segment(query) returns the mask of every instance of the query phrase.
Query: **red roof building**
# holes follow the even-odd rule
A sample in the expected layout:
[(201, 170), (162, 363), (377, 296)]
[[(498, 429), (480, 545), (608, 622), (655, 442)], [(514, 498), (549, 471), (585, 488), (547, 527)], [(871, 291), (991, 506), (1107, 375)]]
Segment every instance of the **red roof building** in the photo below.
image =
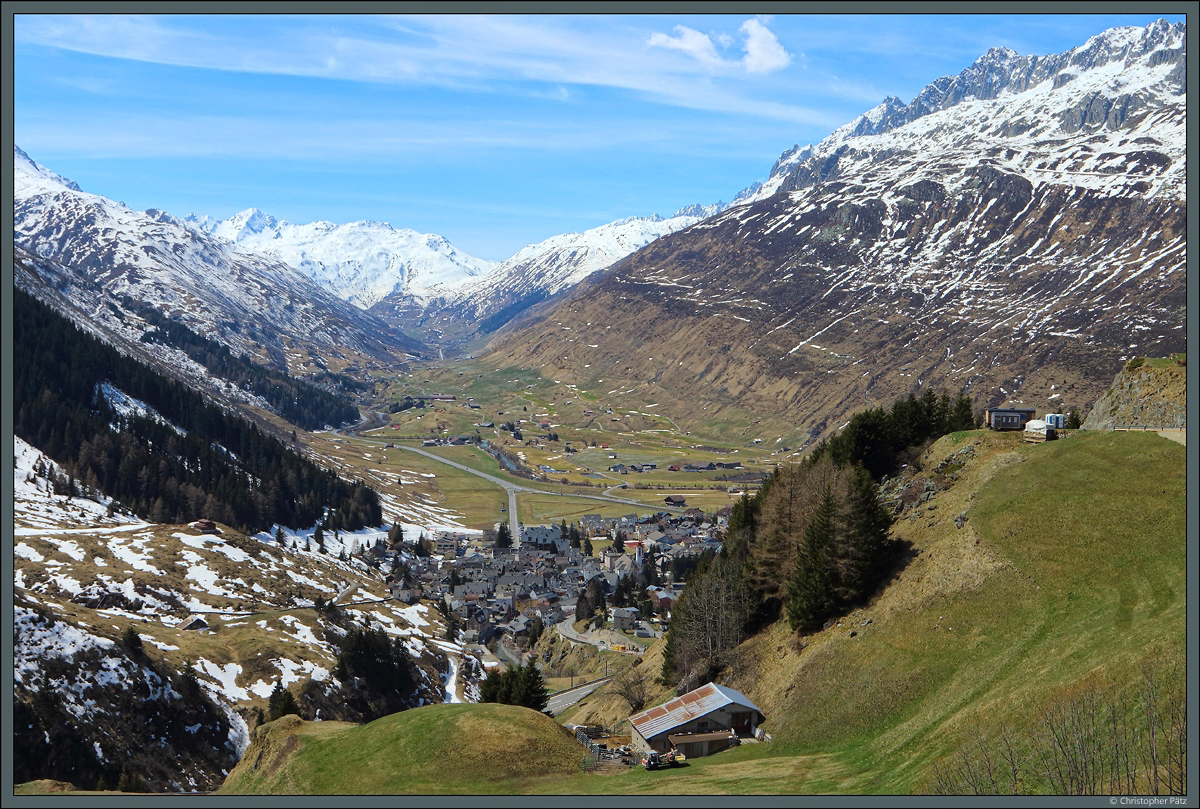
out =
[(632, 745), (639, 749), (666, 752), (673, 746), (689, 758), (708, 755), (738, 744), (740, 738), (754, 736), (758, 726), (765, 718), (759, 709), (740, 692), (714, 683), (710, 683), (666, 703), (630, 717)]

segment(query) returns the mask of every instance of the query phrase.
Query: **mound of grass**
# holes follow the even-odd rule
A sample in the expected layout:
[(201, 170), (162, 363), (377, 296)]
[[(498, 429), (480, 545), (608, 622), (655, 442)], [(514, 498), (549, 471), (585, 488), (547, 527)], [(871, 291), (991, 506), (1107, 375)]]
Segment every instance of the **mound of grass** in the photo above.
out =
[(584, 750), (565, 729), (544, 715), (519, 706), (447, 704), (408, 710), (359, 726), (329, 722), (305, 722), (291, 715), (256, 730), (250, 747), (217, 794), (505, 794), (526, 791), (531, 782), (578, 774)]

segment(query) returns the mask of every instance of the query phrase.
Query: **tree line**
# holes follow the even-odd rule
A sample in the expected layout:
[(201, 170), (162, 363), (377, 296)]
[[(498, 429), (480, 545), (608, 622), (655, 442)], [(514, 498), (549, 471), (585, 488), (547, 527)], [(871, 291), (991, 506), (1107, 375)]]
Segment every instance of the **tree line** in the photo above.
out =
[(981, 421), (974, 414), (970, 397), (962, 390), (955, 399), (946, 391), (939, 393), (928, 387), (920, 398), (912, 394), (895, 401), (889, 409), (875, 407), (854, 414), (845, 428), (815, 446), (809, 457), (818, 458), (827, 452), (838, 465), (860, 464), (877, 481), (886, 475), (894, 474), (901, 466), (916, 457), (928, 441), (952, 432), (975, 429)]
[[(14, 432), (58, 462), (70, 475), (69, 488), (78, 483), (103, 492), (131, 511), (153, 522), (183, 522), (205, 516), (249, 533), (264, 530), (276, 523), (294, 528), (308, 527), (323, 519), (333, 529), (354, 530), (383, 522), (377, 493), (363, 483), (346, 481), (293, 451), (251, 423), (206, 401), (199, 393), (152, 370), (81, 330), (38, 300), (18, 289), (14, 290)], [(117, 413), (101, 392), (104, 382), (155, 409), (169, 424), (151, 417)]]
[(722, 664), (725, 653), (774, 620), (785, 617), (794, 632), (812, 632), (870, 598), (893, 567), (902, 548), (888, 537), (891, 517), (879, 502), (877, 482), (917, 457), (931, 441), (949, 432), (975, 428), (976, 422), (969, 397), (962, 393), (956, 398), (929, 389), (920, 397), (909, 395), (886, 409), (879, 407), (855, 414), (843, 430), (819, 443), (802, 462), (777, 468), (753, 496), (746, 494), (733, 505), (720, 555), (702, 559), (672, 610), (662, 673), (665, 681), (685, 688), (711, 679)]

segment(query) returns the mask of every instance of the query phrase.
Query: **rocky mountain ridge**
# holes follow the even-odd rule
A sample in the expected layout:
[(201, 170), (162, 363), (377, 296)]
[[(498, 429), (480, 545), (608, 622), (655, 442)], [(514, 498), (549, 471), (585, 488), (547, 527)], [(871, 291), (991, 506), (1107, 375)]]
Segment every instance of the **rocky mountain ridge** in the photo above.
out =
[(1109, 390), (1100, 397), (1084, 419), (1083, 429), (1104, 430), (1116, 427), (1185, 427), (1187, 412), (1187, 383), (1186, 366), (1178, 361), (1148, 363), (1142, 358), (1134, 358), (1116, 376)]
[[(924, 117), (965, 104), (958, 118), (977, 121), (979, 126), (963, 130), (961, 137), (971, 141), (1019, 136), (1089, 134), (1101, 129), (1133, 129), (1136, 123), (1162, 106), (1164, 98), (1181, 96), (1186, 92), (1184, 26), (1160, 20), (1144, 28), (1113, 28), (1091, 38), (1083, 45), (1059, 54), (1044, 56), (1022, 56), (1006, 48), (993, 48), (957, 76), (941, 77), (927, 86), (908, 104), (893, 96), (834, 132), (817, 146), (795, 147), (779, 157), (766, 182), (739, 195), (739, 200), (754, 201), (816, 181), (834, 178), (843, 147), (854, 148), (856, 138), (893, 132)], [(1176, 193), (1182, 192), (1182, 166), (1176, 166), (1172, 186)], [(988, 126), (998, 105), (988, 102), (1004, 102), (1006, 111)], [(1140, 81), (1143, 70), (1159, 74), (1149, 84)], [(1057, 91), (1083, 77), (1066, 93)], [(923, 138), (930, 133), (916, 128), (912, 132)], [(1041, 107), (1042, 100), (1053, 102)]]

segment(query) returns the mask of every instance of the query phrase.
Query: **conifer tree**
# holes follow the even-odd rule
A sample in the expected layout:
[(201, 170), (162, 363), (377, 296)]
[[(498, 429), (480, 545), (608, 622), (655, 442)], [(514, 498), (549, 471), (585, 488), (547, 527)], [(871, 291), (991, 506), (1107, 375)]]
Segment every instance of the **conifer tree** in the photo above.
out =
[(862, 467), (857, 467), (851, 479), (843, 523), (843, 530), (838, 533), (835, 541), (832, 580), (835, 599), (840, 606), (847, 606), (869, 594), (878, 582), (886, 563), (885, 552), (888, 530), (891, 520), (885, 509), (880, 505), (876, 487), (869, 475)]
[(531, 658), (521, 670), (519, 682), (520, 701), (516, 703), (540, 712), (545, 710), (548, 700), (548, 691), (544, 679)]
[(971, 399), (962, 389), (955, 403), (949, 427), (950, 432), (975, 429), (976, 424)]
[(266, 718), (268, 722), (272, 721), (289, 714), (299, 715), (299, 707), (295, 698), (290, 691), (283, 686), (280, 680), (276, 685), (269, 698)]
[(804, 532), (798, 551), (798, 556), (786, 594), (786, 607), (790, 626), (793, 630), (808, 631), (819, 629), (833, 607), (833, 598), (831, 576), (831, 553), (835, 542), (836, 520), (836, 507), (832, 491), (827, 490), (823, 493), (816, 513)]

